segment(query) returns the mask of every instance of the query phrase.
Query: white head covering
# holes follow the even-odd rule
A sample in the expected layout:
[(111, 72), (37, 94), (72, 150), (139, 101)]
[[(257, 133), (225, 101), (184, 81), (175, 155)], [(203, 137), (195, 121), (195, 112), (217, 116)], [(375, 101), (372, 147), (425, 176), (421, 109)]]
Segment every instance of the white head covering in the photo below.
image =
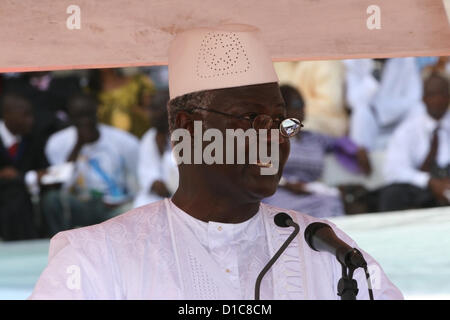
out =
[(258, 30), (252, 26), (244, 25), (226, 25), (213, 28), (202, 28), (187, 30), (177, 35), (171, 44), (169, 51), (169, 83), (170, 99), (189, 93), (198, 91), (233, 87), (274, 82), (279, 82), (267, 50), (258, 37)]

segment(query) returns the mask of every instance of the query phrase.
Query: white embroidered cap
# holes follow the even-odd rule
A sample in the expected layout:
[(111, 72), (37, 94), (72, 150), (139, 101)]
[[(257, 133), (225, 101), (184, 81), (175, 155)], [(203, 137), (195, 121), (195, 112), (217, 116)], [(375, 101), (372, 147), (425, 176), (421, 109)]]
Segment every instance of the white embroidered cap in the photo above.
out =
[(226, 25), (214, 28), (200, 28), (188, 30), (178, 34), (172, 42), (169, 51), (169, 83), (170, 99), (189, 93), (198, 91), (233, 87), (274, 82), (278, 82), (273, 63), (267, 50), (258, 36), (258, 29), (248, 25)]

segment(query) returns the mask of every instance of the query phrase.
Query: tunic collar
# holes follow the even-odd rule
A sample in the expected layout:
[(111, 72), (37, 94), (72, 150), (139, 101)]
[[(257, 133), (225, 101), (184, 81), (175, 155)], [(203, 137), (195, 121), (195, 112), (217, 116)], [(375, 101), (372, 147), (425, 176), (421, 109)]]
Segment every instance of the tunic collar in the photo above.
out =
[(175, 215), (181, 219), (195, 235), (203, 246), (209, 249), (224, 243), (229, 243), (243, 241), (253, 241), (264, 231), (262, 219), (261, 207), (253, 217), (244, 222), (235, 224), (231, 223), (209, 222), (205, 222), (190, 215), (178, 207), (169, 199), (169, 204)]

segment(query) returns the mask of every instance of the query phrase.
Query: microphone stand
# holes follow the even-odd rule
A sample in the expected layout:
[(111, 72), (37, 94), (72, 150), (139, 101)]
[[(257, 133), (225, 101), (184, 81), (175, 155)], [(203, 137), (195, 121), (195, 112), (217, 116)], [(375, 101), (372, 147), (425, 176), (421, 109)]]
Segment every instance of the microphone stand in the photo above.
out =
[(291, 219), (290, 220), (286, 220), (286, 222), (287, 226), (291, 226), (294, 227), (294, 231), (291, 234), (286, 240), (276, 253), (263, 269), (258, 276), (255, 285), (255, 300), (260, 300), (260, 290), (261, 282), (264, 276), (284, 251), (298, 234), (300, 229), (298, 224), (296, 223)]
[(356, 268), (354, 267), (348, 267), (341, 263), (342, 271), (342, 277), (339, 281), (338, 284), (338, 293), (337, 293), (341, 298), (341, 300), (356, 300), (356, 296), (358, 293), (357, 281), (353, 279), (353, 274)]

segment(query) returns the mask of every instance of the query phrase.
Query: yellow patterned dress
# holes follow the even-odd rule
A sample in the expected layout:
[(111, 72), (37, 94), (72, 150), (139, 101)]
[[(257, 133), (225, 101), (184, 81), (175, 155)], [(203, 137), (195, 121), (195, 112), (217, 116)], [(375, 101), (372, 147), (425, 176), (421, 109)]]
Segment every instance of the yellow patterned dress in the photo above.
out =
[(129, 132), (140, 138), (150, 127), (150, 121), (147, 109), (150, 98), (155, 90), (154, 86), (150, 79), (145, 75), (135, 75), (127, 84), (117, 88), (105, 91), (99, 92), (99, 106), (98, 115), (100, 122), (110, 125)]

